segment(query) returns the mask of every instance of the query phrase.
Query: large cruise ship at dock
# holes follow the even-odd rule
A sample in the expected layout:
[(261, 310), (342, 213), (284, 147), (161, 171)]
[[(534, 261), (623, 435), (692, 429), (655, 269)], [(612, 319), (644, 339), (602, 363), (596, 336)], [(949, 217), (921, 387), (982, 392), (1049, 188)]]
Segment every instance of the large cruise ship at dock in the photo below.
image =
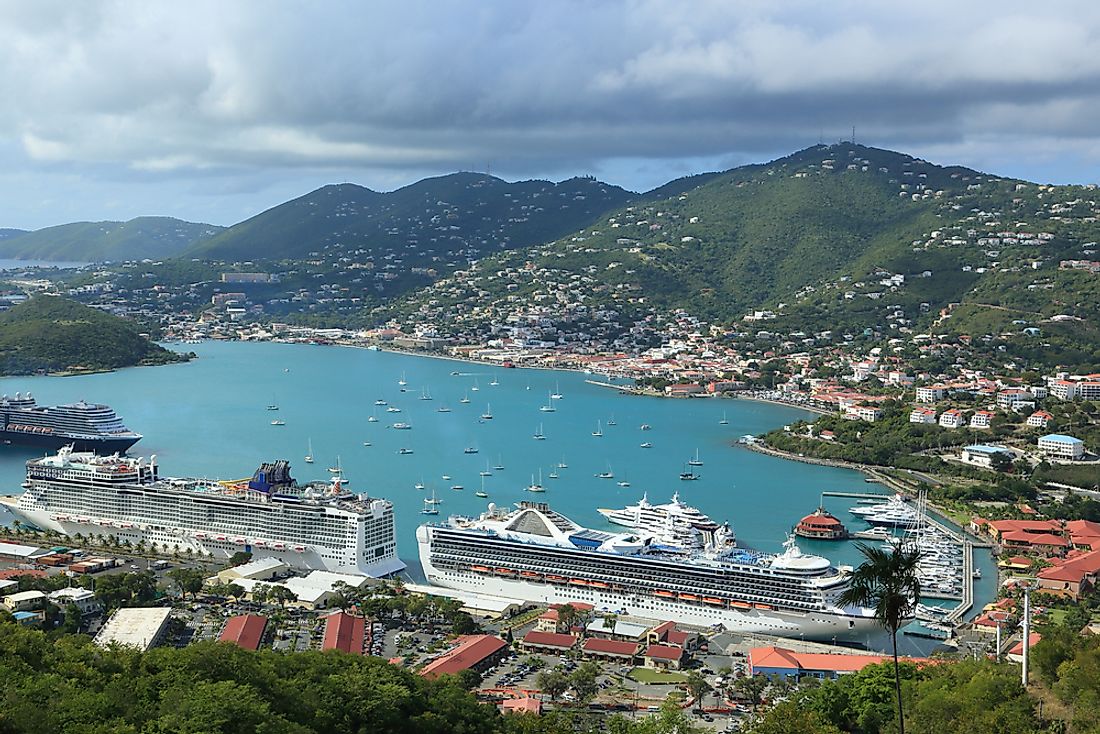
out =
[(255, 557), (273, 556), (298, 569), (319, 569), (380, 577), (397, 573), (406, 566), (397, 556), (393, 507), (388, 500), (349, 493), (340, 479), (300, 484), (291, 477), (288, 461), (263, 463), (250, 479), (233, 481), (160, 477), (155, 455), (151, 459), (105, 456), (63, 448), (55, 455), (28, 461), (23, 495), (0, 498), (0, 502), (26, 523), (69, 535), (115, 537), (118, 541), (141, 542), (167, 551), (196, 552), (226, 559), (239, 551), (251, 552)]
[(71, 445), (76, 451), (95, 451), (106, 454), (126, 451), (143, 437), (129, 429), (109, 406), (81, 401), (73, 404), (54, 406), (39, 406), (32, 395), (16, 393), (13, 399), (6, 395), (0, 398), (0, 443), (36, 447), (54, 450)]
[(451, 517), (445, 524), (425, 524), (417, 529), (418, 552), (428, 581), (440, 586), (541, 603), (587, 602), (597, 609), (654, 619), (670, 619), (703, 626), (721, 626), (731, 631), (819, 639), (860, 639), (875, 626), (872, 609), (839, 606), (837, 599), (848, 585), (848, 576), (824, 558), (801, 553), (792, 537), (781, 554), (765, 554), (738, 548), (671, 552), (646, 534), (605, 532), (582, 527), (542, 503), (520, 502), (513, 511), (492, 506), (478, 518)]

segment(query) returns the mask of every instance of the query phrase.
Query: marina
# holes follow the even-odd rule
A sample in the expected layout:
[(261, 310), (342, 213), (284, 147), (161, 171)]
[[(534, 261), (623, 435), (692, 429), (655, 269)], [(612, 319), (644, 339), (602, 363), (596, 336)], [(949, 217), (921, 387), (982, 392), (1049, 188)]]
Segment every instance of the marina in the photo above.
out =
[[(721, 523), (729, 521), (741, 546), (777, 553), (791, 528), (806, 511), (823, 501), (833, 515), (844, 516), (854, 489), (858, 498), (884, 499), (855, 471), (784, 460), (732, 447), (740, 436), (760, 434), (806, 415), (794, 408), (750, 401), (677, 400), (621, 395), (588, 382), (582, 373), (530, 369), (502, 375), (494, 387), (490, 370), (471, 364), (462, 376), (450, 376), (455, 362), (359, 349), (296, 345), (206, 342), (186, 346), (200, 357), (190, 364), (66, 378), (41, 377), (11, 378), (8, 390), (33, 391), (42, 402), (65, 403), (87, 395), (109, 404), (145, 437), (137, 448), (145, 455), (157, 454), (180, 475), (216, 477), (238, 476), (242, 465), (276, 457), (298, 457), (294, 474), (304, 480), (322, 479), (339, 455), (343, 475), (354, 479), (355, 490), (393, 501), (398, 551), (412, 579), (422, 579), (414, 541), (426, 495), (447, 493), (447, 512), (475, 516), (484, 511), (488, 500), (471, 491), (449, 491), (454, 484), (483, 489), (501, 507), (526, 499), (541, 497), (588, 528), (613, 529), (597, 508), (635, 505), (645, 493), (664, 502), (678, 490), (682, 501)], [(850, 541), (799, 540), (802, 549), (841, 565), (859, 563), (859, 554)], [(19, 492), (25, 461), (36, 453), (11, 447), (0, 455), (0, 478), (7, 493)], [(391, 406), (403, 411), (398, 417), (414, 430), (392, 430), (387, 422), (371, 422), (372, 412)], [(678, 478), (698, 449), (707, 466), (692, 482)], [(266, 428), (272, 394), (278, 395), (283, 428)], [(190, 393), (187, 401), (164, 400), (182, 385)], [(481, 399), (475, 404), (461, 402), (476, 382)], [(318, 462), (311, 467), (300, 459), (306, 446)], [(435, 402), (416, 399), (428, 384)], [(541, 420), (545, 441), (530, 438)], [(549, 392), (557, 411), (542, 413)], [(611, 481), (597, 477), (610, 469), (621, 476)], [(493, 420), (478, 420), (490, 403)], [(436, 412), (441, 402), (452, 406), (452, 412)], [(406, 393), (395, 383), (404, 371)], [(482, 477), (487, 456), (492, 476)], [(619, 486), (627, 469), (631, 486)], [(979, 607), (989, 590), (975, 596)], [(590, 435), (599, 426), (602, 438)], [(532, 496), (529, 486), (543, 489)]]

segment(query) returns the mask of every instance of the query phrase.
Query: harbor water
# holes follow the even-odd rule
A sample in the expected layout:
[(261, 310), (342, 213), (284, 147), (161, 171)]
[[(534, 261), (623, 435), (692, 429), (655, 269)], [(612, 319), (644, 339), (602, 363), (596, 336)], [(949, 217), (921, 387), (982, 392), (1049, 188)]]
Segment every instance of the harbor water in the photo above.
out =
[[(163, 475), (232, 479), (248, 477), (262, 461), (286, 458), (298, 480), (328, 479), (330, 467), (340, 466), (353, 491), (387, 498), (395, 504), (399, 552), (413, 578), (419, 576), (414, 530), (423, 521), (482, 512), (490, 502), (507, 506), (522, 500), (542, 501), (585, 526), (610, 528), (596, 508), (633, 505), (645, 492), (651, 502), (666, 502), (674, 492), (718, 521), (729, 521), (741, 545), (776, 552), (793, 526), (822, 502), (822, 492), (886, 491), (851, 470), (794, 462), (755, 453), (734, 444), (740, 436), (765, 432), (808, 416), (796, 408), (743, 400), (675, 400), (627, 395), (585, 382), (586, 375), (574, 372), (498, 368), (465, 362), (351, 348), (285, 344), (208, 342), (171, 347), (198, 354), (191, 363), (71, 377), (17, 377), (0, 380), (3, 394), (31, 391), (42, 406), (84, 400), (112, 405), (130, 428), (145, 435), (130, 454), (157, 457)], [(25, 462), (37, 451), (9, 446), (0, 451), (0, 492), (19, 493)], [(836, 564), (857, 564), (861, 557), (852, 543), (798, 540), (802, 550), (827, 556)], [(984, 574), (975, 596), (977, 609), (991, 598), (995, 574), (985, 551), (975, 561)], [(864, 527), (846, 511), (853, 500), (826, 496), (824, 506), (855, 530)], [(432, 491), (441, 501), (439, 518), (419, 514)], [(911, 655), (929, 643), (898, 639)], [(545, 494), (525, 491), (541, 478)], [(679, 477), (689, 470), (700, 477), (688, 482)], [(303, 461), (311, 446), (315, 463)], [(488, 498), (474, 496), (483, 486)]]

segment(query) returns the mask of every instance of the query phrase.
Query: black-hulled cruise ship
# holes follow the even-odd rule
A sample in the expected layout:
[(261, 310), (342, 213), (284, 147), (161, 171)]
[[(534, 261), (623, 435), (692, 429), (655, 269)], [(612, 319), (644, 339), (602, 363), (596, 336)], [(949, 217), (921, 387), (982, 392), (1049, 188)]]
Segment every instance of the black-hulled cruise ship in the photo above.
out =
[(801, 553), (791, 537), (783, 553), (772, 555), (722, 545), (690, 550), (662, 545), (656, 536), (633, 533), (610, 533), (582, 527), (541, 503), (522, 502), (511, 512), (491, 504), (488, 511), (477, 519), (453, 517), (445, 524), (423, 524), (417, 531), (419, 554), (427, 579), (436, 585), (540, 603), (586, 602), (598, 609), (652, 619), (671, 619), (704, 626), (721, 626), (731, 631), (817, 639), (859, 639), (876, 625), (871, 609), (841, 605), (839, 597), (849, 584), (848, 574), (821, 557)]
[(128, 429), (117, 414), (109, 406), (84, 402), (50, 407), (38, 405), (31, 394), (16, 393), (14, 399), (4, 395), (0, 400), (0, 444), (38, 447), (54, 450), (71, 445), (75, 451), (89, 451), (105, 454), (124, 452), (141, 439), (142, 435)]

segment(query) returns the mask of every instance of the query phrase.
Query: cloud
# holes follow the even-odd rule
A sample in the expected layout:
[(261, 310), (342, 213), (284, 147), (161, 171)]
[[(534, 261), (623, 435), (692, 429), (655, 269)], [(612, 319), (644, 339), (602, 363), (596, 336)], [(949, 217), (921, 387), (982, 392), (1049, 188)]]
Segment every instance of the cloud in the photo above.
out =
[(118, 186), (154, 180), (162, 186), (219, 176), (246, 180), (219, 188), (244, 192), (265, 175), (278, 182), (319, 180), (338, 173), (371, 185), (460, 168), (492, 168), (513, 177), (593, 171), (634, 171), (640, 178), (614, 182), (641, 189), (702, 161), (754, 160), (844, 135), (855, 124), (863, 141), (925, 155), (932, 150), (959, 157), (943, 161), (973, 165), (968, 150), (986, 159), (992, 139), (1008, 150), (990, 162), (1013, 174), (1013, 154), (1049, 179), (1082, 174), (1081, 168), (1060, 168), (1073, 140), (1084, 150), (1097, 150), (1096, 112), (1100, 103), (1100, 5), (1084, 1), (1042, 5), (1001, 1), (884, 3), (873, 0), (814, 2), (627, 0), (599, 3), (566, 0), (550, 3), (419, 1), (397, 3), (325, 2), (46, 2), (0, 4), (0, 138), (19, 142), (17, 150), (0, 151), (0, 165), (43, 176), (106, 176)]

